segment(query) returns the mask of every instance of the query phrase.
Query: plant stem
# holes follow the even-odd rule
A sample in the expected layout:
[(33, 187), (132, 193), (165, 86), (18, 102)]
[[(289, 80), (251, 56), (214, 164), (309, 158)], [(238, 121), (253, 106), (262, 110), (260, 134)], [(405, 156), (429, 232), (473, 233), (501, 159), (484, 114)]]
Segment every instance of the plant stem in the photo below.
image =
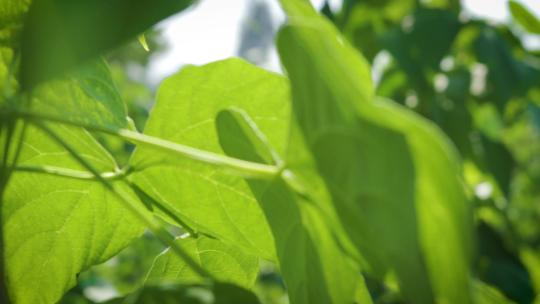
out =
[(14, 113), (20, 117), (35, 121), (44, 120), (69, 125), (81, 127), (91, 131), (101, 132), (119, 137), (134, 144), (139, 145), (146, 146), (153, 149), (181, 156), (208, 164), (229, 169), (236, 173), (246, 177), (266, 179), (273, 179), (281, 173), (281, 168), (274, 166), (251, 162), (199, 149), (151, 136), (125, 129), (102, 126), (98, 126), (86, 123), (74, 122), (64, 118), (43, 114), (23, 112)]
[[(83, 171), (66, 168), (51, 166), (39, 166), (23, 165), (19, 165), (12, 168), (16, 171), (25, 172), (40, 173), (70, 178), (85, 180), (98, 180), (93, 173), (88, 171)], [(127, 170), (123, 169), (113, 172), (104, 172), (99, 174), (103, 179), (108, 180), (113, 180), (120, 179), (127, 174)]]
[(178, 245), (175, 241), (175, 237), (169, 233), (166, 229), (149, 214), (142, 212), (132, 203), (130, 198), (125, 194), (110, 181), (103, 178), (99, 172), (72, 147), (44, 123), (40, 121), (30, 121), (35, 125), (45, 132), (50, 137), (66, 149), (70, 153), (72, 157), (93, 174), (96, 179), (103, 184), (103, 186), (114, 194), (124, 206), (153, 232), (155, 236), (172, 249), (179, 257), (183, 259), (192, 270), (202, 277), (215, 281), (214, 277), (207, 271), (193, 260), (193, 258), (186, 253), (183, 248)]

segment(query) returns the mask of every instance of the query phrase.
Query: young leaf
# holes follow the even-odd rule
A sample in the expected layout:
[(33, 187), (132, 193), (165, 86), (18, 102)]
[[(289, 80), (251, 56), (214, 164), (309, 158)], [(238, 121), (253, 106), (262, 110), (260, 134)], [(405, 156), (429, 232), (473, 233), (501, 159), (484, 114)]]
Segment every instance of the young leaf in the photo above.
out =
[(156, 23), (188, 7), (193, 2), (189, 0), (82, 0), (78, 1), (66, 0), (34, 0), (27, 15), (22, 38), (22, 58), (21, 75), (23, 88), (28, 89), (41, 82), (57, 76), (88, 60), (98, 56), (143, 32)]
[[(56, 303), (65, 292), (76, 284), (76, 275), (92, 265), (100, 263), (113, 256), (133, 239), (141, 234), (144, 228), (137, 219), (132, 217), (115, 197), (97, 181), (84, 181), (36, 173), (20, 172), (16, 171), (9, 182), (2, 203), (2, 229), (4, 233), (4, 264), (6, 268), (5, 278), (12, 303)], [(20, 157), (19, 165), (43, 166), (52, 165), (78, 170), (84, 169), (71, 159), (66, 151), (48, 138), (46, 134), (33, 127), (29, 126)], [(81, 155), (102, 171), (113, 171), (117, 167), (109, 154), (85, 130), (63, 127), (57, 127), (53, 129), (80, 151)], [(136, 198), (127, 188), (119, 185), (137, 204)]]
[[(309, 194), (296, 192), (290, 183), (294, 173), (283, 173), (289, 179), (277, 178), (272, 181), (264, 181), (248, 180), (250, 188), (263, 210), (274, 235), (280, 269), (286, 283), (291, 303), (353, 303), (356, 299), (366, 304), (371, 302), (358, 267), (343, 251), (335, 235), (336, 229), (329, 225), (328, 216), (321, 207), (320, 203), (312, 200), (311, 193), (312, 189), (305, 189)], [(226, 153), (232, 156), (251, 161), (266, 162), (269, 155), (276, 155), (270, 149), (263, 134), (245, 113), (237, 110), (226, 110), (219, 113), (216, 123), (221, 144)]]
[[(221, 282), (226, 282), (247, 288), (249, 288), (254, 284), (259, 268), (259, 261), (257, 257), (245, 254), (235, 247), (226, 244), (216, 239), (201, 236), (197, 238), (178, 239), (177, 243), (197, 261), (202, 267), (215, 276), (215, 278)], [(161, 284), (166, 283), (191, 284), (204, 283), (203, 279), (195, 273), (186, 265), (184, 261), (168, 249), (155, 259), (146, 280), (146, 284)]]
[(318, 170), (332, 196), (333, 204), (345, 231), (373, 272), (381, 277), (388, 272), (395, 273), (403, 295), (410, 301), (417, 303), (431, 302), (470, 303), (469, 262), (471, 226), (471, 215), (460, 179), (459, 165), (455, 152), (441, 132), (424, 120), (387, 100), (374, 100), (368, 65), (364, 59), (356, 53), (328, 22), (321, 17), (305, 2), (294, 0), (283, 0), (282, 4), (289, 16), (289, 25), (280, 31), (278, 45), (280, 55), (291, 81), (294, 113), (303, 136), (317, 165)]
[[(219, 110), (231, 106), (239, 106), (251, 115), (264, 132), (268, 132), (269, 141), (280, 151), (284, 149), (289, 113), (287, 83), (283, 78), (254, 67), (238, 59), (233, 59), (214, 63), (201, 67), (188, 67), (164, 81), (158, 92), (157, 102), (152, 111), (144, 133), (175, 142), (217, 153), (223, 153), (218, 141), (214, 124), (215, 117)], [(222, 241), (238, 246), (247, 252), (268, 259), (275, 259), (275, 254), (272, 236), (264, 217), (248, 186), (242, 179), (214, 167), (178, 157), (157, 153), (151, 148), (140, 146), (136, 150), (130, 164), (136, 171), (132, 177), (132, 181), (148, 194), (193, 228), (216, 236)]]

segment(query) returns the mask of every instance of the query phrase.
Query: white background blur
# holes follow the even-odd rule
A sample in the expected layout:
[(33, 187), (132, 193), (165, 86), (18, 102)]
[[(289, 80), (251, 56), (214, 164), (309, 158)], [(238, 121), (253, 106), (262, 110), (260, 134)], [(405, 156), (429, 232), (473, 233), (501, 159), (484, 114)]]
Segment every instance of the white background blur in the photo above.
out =
[[(167, 19), (157, 26), (161, 29), (169, 47), (164, 53), (157, 56), (151, 61), (147, 77), (150, 84), (157, 84), (164, 78), (177, 71), (182, 65), (189, 64), (199, 65), (237, 55), (238, 47), (240, 40), (240, 29), (249, 3), (253, 1), (266, 1), (271, 9), (273, 22), (276, 27), (285, 20), (276, 0), (201, 0), (198, 4), (184, 12)], [(507, 0), (461, 0), (465, 10), (470, 15), (488, 19), (494, 22), (508, 22), (510, 18)], [(540, 15), (540, 0), (519, 0), (539, 17)], [(279, 71), (279, 61), (274, 50), (264, 67), (271, 70)], [(540, 39), (530, 39), (528, 44), (535, 48), (540, 47)], [(339, 8), (342, 0), (333, 0), (329, 2), (333, 8)], [(310, 0), (317, 8), (321, 7), (324, 0)]]

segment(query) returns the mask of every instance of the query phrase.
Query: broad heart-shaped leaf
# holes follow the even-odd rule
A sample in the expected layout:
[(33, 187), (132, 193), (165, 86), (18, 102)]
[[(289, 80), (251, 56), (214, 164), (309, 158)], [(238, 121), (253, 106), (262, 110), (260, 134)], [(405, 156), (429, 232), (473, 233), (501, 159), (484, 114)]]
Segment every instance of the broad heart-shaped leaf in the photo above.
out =
[[(53, 303), (59, 300), (65, 291), (74, 285), (78, 273), (94, 264), (102, 262), (114, 255), (145, 229), (99, 182), (77, 180), (31, 172), (15, 171), (6, 187), (1, 206), (1, 221), (4, 241), (3, 254), (6, 271), (4, 275), (12, 303)], [(100, 68), (93, 72), (89, 66), (74, 76), (63, 81), (55, 81), (46, 86), (63, 89), (59, 95), (56, 90), (44, 86), (35, 92), (31, 110), (57, 116), (68, 116), (75, 121), (116, 126), (123, 126), (126, 118), (122, 103), (106, 75), (105, 65), (97, 64)], [(84, 169), (71, 158), (68, 152), (45, 134), (34, 127), (28, 127), (17, 166), (51, 166), (79, 170)], [(96, 141), (89, 133), (80, 129), (57, 126), (50, 126), (98, 170), (110, 172), (117, 169), (115, 161)], [(137, 204), (136, 196), (119, 182), (116, 186)], [(17, 147), (18, 131), (13, 138), (13, 147)], [(89, 82), (95, 82), (100, 85), (94, 86)]]
[[(5, 245), (4, 254), (6, 271), (5, 279), (12, 303), (54, 303), (60, 299), (63, 293), (76, 284), (76, 274), (93, 265), (103, 262), (114, 255), (133, 239), (141, 234), (144, 228), (103, 185), (94, 181), (84, 181), (29, 172), (14, 172), (8, 184), (2, 202), (2, 224)], [(47, 137), (48, 136), (32, 126), (28, 128), (20, 158), (19, 166), (56, 166), (81, 170), (81, 166), (71, 159), (67, 151)], [(101, 171), (111, 171), (116, 169), (115, 162), (87, 131), (64, 127), (54, 127), (55, 131), (80, 152), (82, 156)], [(138, 200), (127, 188), (119, 184), (119, 188), (132, 198), (136, 205)]]
[(524, 28), (528, 32), (536, 34), (540, 34), (540, 20), (530, 12), (530, 11), (517, 1), (512, 0), (508, 2), (510, 11), (514, 20)]
[[(371, 301), (358, 267), (349, 256), (345, 255), (335, 234), (336, 230), (330, 224), (332, 223), (320, 202), (314, 201), (311, 192), (318, 192), (311, 188), (300, 189), (295, 180), (294, 173), (289, 171), (283, 174), (288, 178), (277, 177), (274, 181), (248, 181), (251, 189), (264, 211), (275, 238), (279, 265), (286, 283), (291, 303), (370, 303)], [(275, 154), (262, 133), (244, 112), (236, 110), (225, 110), (219, 113), (216, 123), (222, 147), (229, 155), (253, 162), (272, 163), (267, 160)], [(277, 163), (278, 159), (273, 160)]]
[(354, 51), (332, 26), (316, 13), (305, 1), (283, 0), (282, 4), (289, 17), (289, 25), (280, 31), (278, 43), (279, 53), (290, 78), (294, 113), (305, 141), (317, 165), (318, 170), (333, 198), (333, 204), (345, 231), (373, 272), (381, 277), (388, 272), (394, 274), (405, 297), (413, 303), (471, 303), (469, 272), (469, 261), (472, 218), (460, 179), (460, 168), (456, 154), (446, 138), (433, 125), (389, 101), (374, 100), (368, 65), (362, 57)]
[(153, 25), (165, 18), (186, 8), (191, 4), (193, 0), (81, 0), (77, 1), (67, 0), (34, 0), (29, 10), (25, 23), (22, 39), (22, 48), (21, 75), (23, 88), (31, 88), (38, 83), (61, 74), (86, 61), (93, 58), (143, 32)]
[[(219, 282), (226, 282), (247, 288), (253, 287), (259, 268), (259, 260), (256, 256), (245, 254), (235, 247), (224, 243), (216, 239), (209, 238), (204, 236), (200, 236), (197, 238), (179, 238), (176, 241), (195, 261), (216, 278)], [(161, 284), (166, 283), (191, 284), (204, 283), (204, 280), (187, 265), (184, 260), (178, 257), (174, 252), (168, 249), (156, 257), (146, 279), (146, 284)]]
[[(290, 115), (288, 101), (288, 87), (285, 79), (250, 65), (238, 59), (231, 59), (199, 67), (187, 67), (177, 74), (165, 80), (159, 90), (156, 104), (153, 108), (144, 133), (175, 142), (218, 153), (223, 153), (218, 141), (214, 124), (216, 114), (219, 110), (232, 106), (240, 107), (252, 116), (263, 132), (267, 133), (270, 143), (281, 153), (284, 149), (287, 131), (286, 124)], [(148, 194), (176, 216), (194, 228), (212, 235), (227, 243), (234, 244), (247, 252), (266, 259), (275, 260), (275, 254), (272, 235), (261, 210), (244, 180), (217, 168), (175, 156), (159, 154), (147, 147), (138, 147), (130, 163), (136, 172), (132, 176), (132, 181)]]

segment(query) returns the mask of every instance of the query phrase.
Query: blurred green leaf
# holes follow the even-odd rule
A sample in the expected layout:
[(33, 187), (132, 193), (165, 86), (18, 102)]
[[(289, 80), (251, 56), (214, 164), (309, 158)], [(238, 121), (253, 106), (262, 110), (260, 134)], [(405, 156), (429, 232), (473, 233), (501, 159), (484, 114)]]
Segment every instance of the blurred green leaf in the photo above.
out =
[(299, 123), (304, 138), (316, 162), (319, 171), (332, 195), (334, 206), (348, 236), (376, 274), (381, 278), (389, 271), (396, 275), (401, 290), (408, 300), (414, 302), (432, 302), (471, 303), (471, 294), (469, 284), (472, 217), (461, 183), (459, 161), (453, 148), (441, 132), (428, 122), (386, 100), (374, 100), (368, 65), (341, 37), (330, 24), (324, 21), (306, 4), (300, 1), (281, 1), (289, 17), (289, 25), (280, 32), (278, 46), (282, 61), (291, 79), (294, 114)]
[[(365, 287), (357, 265), (340, 249), (340, 243), (336, 241), (335, 230), (326, 219), (328, 215), (322, 210), (319, 202), (313, 201), (311, 194), (317, 191), (310, 185), (299, 194), (295, 184), (294, 172), (284, 173), (284, 177), (269, 182), (249, 180), (250, 187), (262, 208), (274, 235), (279, 265), (285, 281), (291, 303), (351, 303), (355, 301), (362, 303), (370, 303), (371, 299)], [(225, 110), (219, 113), (216, 122), (221, 145), (228, 155), (246, 160), (271, 164), (280, 162), (280, 157), (274, 154), (264, 135), (244, 112), (236, 110)]]
[(121, 44), (143, 32), (161, 20), (188, 7), (193, 2), (189, 0), (165, 0), (157, 2), (150, 0), (82, 0), (78, 1), (66, 0), (34, 0), (29, 10), (22, 38), (22, 55), (21, 72), (22, 86), (26, 89), (32, 88), (38, 83), (60, 75), (66, 71)]
[(540, 34), (540, 20), (535, 16), (526, 8), (518, 2), (514, 0), (510, 0), (508, 3), (511, 14), (515, 21), (519, 24), (527, 31), (536, 34)]
[(474, 299), (474, 303), (479, 304), (512, 304), (513, 302), (507, 299), (496, 289), (480, 281), (475, 281), (473, 285)]
[[(196, 238), (188, 238), (184, 239), (180, 238), (176, 241), (194, 260), (221, 282), (225, 282), (232, 283), (247, 288), (252, 287), (257, 275), (259, 267), (259, 261), (257, 257), (242, 253), (238, 248), (225, 244), (218, 240), (202, 236)], [(159, 255), (155, 260), (149, 272), (146, 280), (146, 284), (168, 283), (189, 284), (204, 283), (204, 280), (189, 268), (185, 262), (172, 251), (167, 250)]]

